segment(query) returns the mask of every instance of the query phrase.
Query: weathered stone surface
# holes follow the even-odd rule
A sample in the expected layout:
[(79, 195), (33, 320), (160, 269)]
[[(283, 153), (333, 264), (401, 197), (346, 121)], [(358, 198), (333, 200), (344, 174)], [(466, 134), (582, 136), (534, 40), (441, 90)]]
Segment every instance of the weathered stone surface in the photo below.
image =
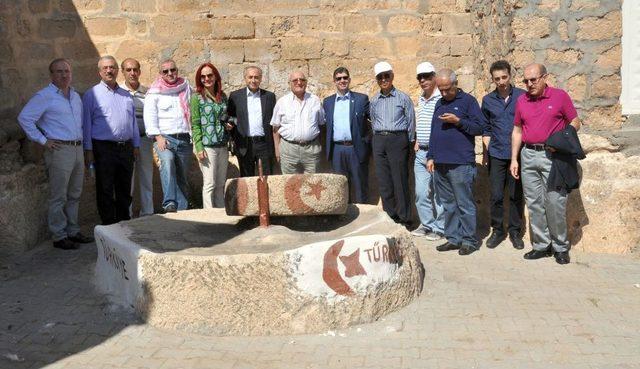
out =
[(345, 33), (352, 34), (356, 34), (367, 33), (367, 34), (380, 32), (382, 29), (380, 22), (378, 18), (374, 16), (368, 16), (360, 14), (353, 14), (345, 17), (344, 22), (344, 27)]
[(419, 31), (421, 26), (421, 18), (415, 16), (403, 15), (398, 15), (390, 18), (387, 25), (387, 31), (393, 33), (406, 33), (410, 32), (415, 33)]
[(438, 15), (426, 15), (422, 17), (422, 22), (421, 35), (428, 35), (436, 33), (441, 31), (442, 27), (442, 18)]
[(156, 11), (156, 0), (121, 0), (120, 6), (122, 11), (127, 12), (153, 13)]
[(586, 76), (581, 74), (572, 77), (566, 82), (566, 86), (567, 92), (571, 98), (575, 101), (583, 101), (585, 97), (587, 87)]
[(572, 49), (563, 50), (559, 50), (549, 49), (547, 53), (546, 63), (551, 64), (576, 64), (582, 57), (583, 53), (580, 51)]
[(559, 9), (560, 7), (560, 0), (541, 0), (538, 6), (541, 10), (551, 11), (555, 11)]
[(287, 36), (293, 36), (301, 34), (299, 18), (294, 16), (254, 16), (255, 28), (255, 38), (267, 38)]
[(599, 0), (571, 0), (570, 10), (574, 11), (578, 11), (586, 9), (592, 9), (597, 8), (601, 5)]
[[(343, 214), (348, 202), (348, 190), (346, 177), (334, 174), (296, 174), (294, 175), (277, 175), (268, 177), (270, 212), (273, 216), (299, 215)], [(258, 177), (230, 178), (225, 185), (225, 207), (228, 215), (236, 215), (255, 216), (259, 214), (258, 204), (257, 181)]]
[(323, 39), (322, 57), (345, 56), (349, 54), (349, 41), (346, 39), (339, 39)]
[(450, 36), (450, 51), (452, 56), (464, 56), (472, 54), (473, 42), (471, 35), (463, 35), (459, 36)]
[(550, 32), (550, 21), (547, 17), (531, 16), (525, 17), (517, 17), (513, 19), (512, 28), (517, 42), (539, 38), (543, 38), (549, 36)]
[(612, 98), (616, 98), (620, 96), (621, 90), (621, 79), (619, 75), (611, 75), (609, 76), (605, 76), (595, 81), (592, 86), (591, 91), (591, 95), (595, 97)]
[(365, 37), (363, 38), (353, 39), (350, 44), (350, 56), (356, 58), (367, 58), (374, 57), (382, 59), (392, 57), (393, 53), (388, 39), (372, 37)]
[(614, 129), (618, 129), (622, 126), (621, 106), (617, 104), (612, 106), (596, 107), (590, 110), (587, 114), (585, 120), (590, 127), (594, 129), (606, 129), (610, 130)]
[(88, 32), (93, 35), (100, 36), (122, 36), (126, 33), (127, 25), (126, 19), (122, 18), (112, 17), (100, 17), (98, 18), (92, 18), (86, 19), (85, 24)]
[(470, 13), (464, 13), (462, 14), (447, 14), (443, 15), (442, 20), (442, 32), (446, 34), (456, 35), (463, 34), (468, 34), (473, 33), (473, 24), (472, 17)]
[(64, 0), (59, 0), (58, 5), (61, 11), (70, 13), (74, 13), (86, 11), (101, 10), (105, 5), (105, 0), (76, 0), (72, 1)]
[(133, 309), (147, 322), (157, 327), (215, 335), (259, 335), (312, 333), (373, 321), (408, 304), (421, 292), (424, 274), (418, 251), (406, 230), (396, 224), (377, 207), (368, 205), (358, 206), (352, 205), (346, 215), (340, 217), (281, 219), (282, 223), (263, 229), (247, 219), (225, 216), (221, 209), (183, 211), (174, 214), (146, 217), (110, 226), (98, 226), (95, 231), (97, 248), (96, 279), (98, 288), (109, 295), (113, 301)]
[(244, 17), (240, 18), (216, 18), (212, 20), (212, 36), (216, 39), (246, 39), (254, 37), (254, 26), (253, 19), (248, 17)]
[(309, 37), (298, 37), (294, 38), (285, 38), (281, 39), (281, 56), (286, 59), (317, 59), (321, 57), (322, 45), (317, 39)]
[(587, 17), (578, 21), (578, 28), (577, 35), (578, 39), (589, 40), (603, 40), (622, 36), (622, 26), (621, 11), (615, 11), (609, 13), (603, 17)]
[(558, 26), (557, 30), (559, 35), (560, 35), (561, 40), (566, 41), (569, 39), (568, 28), (567, 22), (565, 21), (561, 21)]
[(46, 0), (29, 0), (28, 3), (28, 7), (30, 12), (35, 13), (47, 13), (49, 10), (50, 1)]
[(601, 54), (596, 61), (595, 65), (601, 68), (612, 69), (618, 70), (621, 66), (622, 50), (620, 45), (617, 45)]
[(310, 36), (317, 36), (318, 32), (327, 33), (341, 33), (344, 29), (344, 17), (337, 16), (333, 15), (316, 15), (300, 16), (299, 20), (302, 32)]
[(245, 61), (258, 62), (267, 62), (281, 59), (280, 58), (280, 45), (277, 39), (252, 39), (248, 40), (244, 40), (244, 45)]
[(244, 60), (244, 44), (242, 40), (213, 40), (205, 42), (205, 47), (209, 49), (211, 57), (210, 60), (216, 65), (227, 65), (231, 63), (242, 63)]

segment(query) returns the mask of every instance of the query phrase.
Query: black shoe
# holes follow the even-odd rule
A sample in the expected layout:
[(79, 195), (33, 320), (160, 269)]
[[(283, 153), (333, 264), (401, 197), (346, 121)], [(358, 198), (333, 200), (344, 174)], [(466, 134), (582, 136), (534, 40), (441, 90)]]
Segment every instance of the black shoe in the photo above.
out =
[(567, 251), (563, 252), (559, 252), (555, 253), (555, 259), (557, 263), (562, 265), (570, 263), (570, 259), (569, 252)]
[(499, 233), (494, 230), (490, 236), (485, 243), (486, 247), (492, 249), (498, 246), (506, 237), (503, 233)]
[(524, 259), (531, 260), (539, 259), (542, 258), (549, 257), (553, 254), (552, 253), (550, 249), (545, 249), (547, 250), (532, 250), (524, 254)]
[(471, 254), (478, 250), (474, 247), (473, 247), (466, 245), (464, 245), (458, 249), (458, 254), (463, 256)]
[(86, 243), (90, 243), (95, 241), (94, 237), (86, 236), (79, 232), (73, 236), (68, 237), (69, 240), (74, 242), (83, 244)]
[(169, 203), (171, 204), (166, 205), (163, 209), (164, 209), (164, 213), (173, 213), (177, 212), (177, 208), (175, 204)]
[(436, 250), (441, 252), (446, 251), (458, 250), (462, 247), (461, 246), (453, 244), (447, 241), (447, 242), (443, 244), (436, 247)]
[(66, 238), (53, 242), (53, 247), (65, 250), (68, 250), (77, 249), (77, 245), (72, 241), (67, 238)]
[(515, 249), (522, 250), (524, 247), (524, 243), (522, 239), (519, 235), (515, 234), (511, 234), (509, 237), (512, 244)]

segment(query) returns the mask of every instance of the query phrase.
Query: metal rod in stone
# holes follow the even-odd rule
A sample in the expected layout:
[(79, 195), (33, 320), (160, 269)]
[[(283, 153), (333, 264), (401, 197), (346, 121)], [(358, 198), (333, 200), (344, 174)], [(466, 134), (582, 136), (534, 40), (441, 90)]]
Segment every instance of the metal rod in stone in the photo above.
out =
[(260, 227), (264, 228), (269, 227), (270, 223), (269, 210), (269, 192), (268, 188), (267, 177), (263, 173), (262, 165), (262, 161), (259, 157), (258, 162), (258, 171), (259, 177), (257, 183), (258, 199), (259, 213), (259, 217)]

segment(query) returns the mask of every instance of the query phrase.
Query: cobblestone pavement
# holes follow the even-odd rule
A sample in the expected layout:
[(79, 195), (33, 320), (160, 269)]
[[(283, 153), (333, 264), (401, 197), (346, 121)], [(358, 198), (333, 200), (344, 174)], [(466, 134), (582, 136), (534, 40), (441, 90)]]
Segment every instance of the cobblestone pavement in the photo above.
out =
[(464, 258), (454, 253), (439, 253), (434, 250), (435, 243), (419, 240), (418, 244), (427, 271), (424, 292), (414, 303), (374, 323), (315, 335), (264, 337), (212, 337), (159, 330), (112, 306), (93, 289), (92, 281), (96, 252), (93, 243), (75, 251), (62, 251), (51, 248), (49, 243), (17, 258), (0, 261), (0, 368), (93, 368), (386, 368), (640, 368), (640, 261), (638, 257), (572, 253), (572, 264), (558, 266), (552, 258), (528, 262), (506, 242), (494, 250), (483, 249)]

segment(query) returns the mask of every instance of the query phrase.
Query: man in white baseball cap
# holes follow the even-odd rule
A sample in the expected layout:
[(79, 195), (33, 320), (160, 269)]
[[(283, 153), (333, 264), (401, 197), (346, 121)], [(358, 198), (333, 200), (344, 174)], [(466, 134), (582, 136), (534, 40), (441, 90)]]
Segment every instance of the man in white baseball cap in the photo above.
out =
[(388, 62), (382, 61), (374, 65), (374, 71), (380, 90), (372, 99), (370, 105), (370, 113), (372, 128), (374, 132), (373, 145), (373, 154), (379, 190), (384, 210), (393, 220), (406, 226), (410, 223), (410, 197), (408, 175), (409, 148), (414, 139), (415, 117), (413, 102), (407, 94), (396, 89), (393, 85), (394, 74), (391, 66)]
[(431, 125), (436, 104), (441, 99), (441, 94), (435, 83), (435, 69), (430, 62), (421, 62), (416, 69), (416, 77), (422, 92), (418, 99), (416, 119), (416, 141), (414, 147), (415, 154), (414, 169), (416, 198), (415, 202), (420, 224), (411, 234), (418, 236), (425, 236), (428, 241), (439, 241), (444, 233), (444, 211), (439, 197), (435, 191), (432, 174), (427, 169), (427, 156), (429, 149), (429, 140), (431, 132)]

